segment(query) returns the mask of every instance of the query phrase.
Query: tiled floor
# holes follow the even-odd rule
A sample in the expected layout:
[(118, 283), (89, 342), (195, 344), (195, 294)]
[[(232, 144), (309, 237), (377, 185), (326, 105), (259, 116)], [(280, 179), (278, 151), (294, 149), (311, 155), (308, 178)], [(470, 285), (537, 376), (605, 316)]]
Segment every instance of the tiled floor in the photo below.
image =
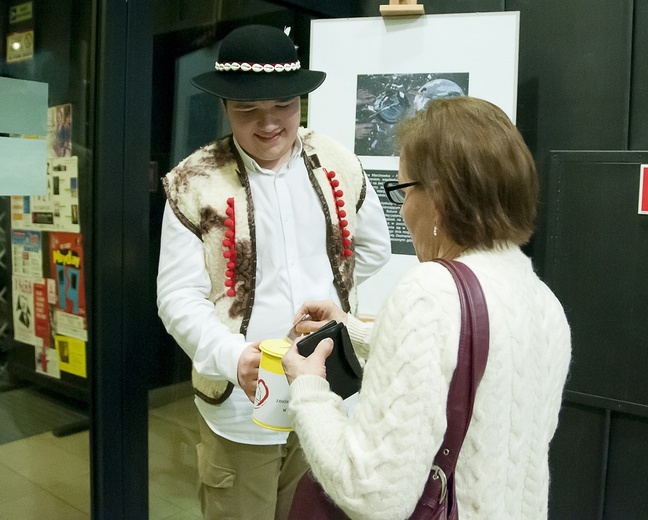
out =
[[(50, 432), (0, 445), (0, 518), (20, 520), (86, 520), (90, 519), (89, 446), (89, 432), (85, 431), (63, 437), (56, 437)], [(196, 492), (196, 455), (195, 446), (198, 441), (197, 418), (192, 396), (185, 395), (168, 403), (149, 409), (149, 520), (197, 520), (202, 518)]]

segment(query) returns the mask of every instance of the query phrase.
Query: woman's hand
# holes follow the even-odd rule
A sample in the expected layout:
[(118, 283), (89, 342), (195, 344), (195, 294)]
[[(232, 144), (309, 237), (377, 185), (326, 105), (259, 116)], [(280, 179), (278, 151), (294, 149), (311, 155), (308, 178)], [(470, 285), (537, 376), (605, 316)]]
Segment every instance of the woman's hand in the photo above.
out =
[(331, 320), (335, 320), (336, 322), (346, 324), (347, 320), (347, 314), (331, 300), (319, 300), (317, 301), (308, 301), (304, 303), (298, 311), (293, 322), (295, 331), (302, 334), (316, 331)]
[(333, 341), (329, 338), (322, 340), (317, 346), (311, 355), (307, 357), (302, 356), (298, 351), (296, 345), (304, 337), (298, 337), (292, 344), (290, 348), (282, 358), (282, 365), (289, 385), (298, 377), (302, 375), (315, 375), (326, 378), (326, 374), (325, 361), (331, 353), (333, 349)]

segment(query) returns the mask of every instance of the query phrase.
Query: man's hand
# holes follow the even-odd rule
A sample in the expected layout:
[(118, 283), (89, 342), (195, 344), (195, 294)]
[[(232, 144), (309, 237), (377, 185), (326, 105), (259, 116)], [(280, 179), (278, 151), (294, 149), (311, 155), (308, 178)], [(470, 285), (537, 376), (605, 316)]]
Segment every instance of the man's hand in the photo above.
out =
[(260, 341), (252, 344), (245, 348), (238, 361), (237, 376), (239, 385), (244, 391), (253, 404), (255, 399), (257, 380), (261, 354), (259, 347)]
[(347, 323), (347, 314), (331, 300), (320, 300), (318, 301), (308, 301), (303, 304), (298, 311), (293, 321), (294, 325), (294, 329), (297, 333), (304, 334), (315, 331), (324, 325), (329, 321), (334, 320), (339, 323)]

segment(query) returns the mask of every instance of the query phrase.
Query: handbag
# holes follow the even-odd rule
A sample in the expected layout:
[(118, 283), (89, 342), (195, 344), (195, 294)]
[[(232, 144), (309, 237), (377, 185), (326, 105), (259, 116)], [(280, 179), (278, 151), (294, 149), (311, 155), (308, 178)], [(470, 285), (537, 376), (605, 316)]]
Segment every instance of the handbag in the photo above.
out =
[[(458, 290), (461, 310), (461, 325), (457, 365), (450, 384), (447, 405), (447, 427), (443, 441), (434, 459), (433, 465), (422, 495), (409, 519), (414, 520), (459, 520), (454, 475), (458, 456), (470, 423), (476, 391), (485, 370), (489, 345), (489, 324), (487, 307), (480, 283), (470, 268), (461, 262), (436, 259), (435, 261), (446, 267), (454, 278)], [(295, 492), (288, 520), (349, 520), (348, 516), (328, 497), (310, 471), (300, 479)]]
[(326, 378), (330, 385), (330, 389), (345, 399), (359, 391), (362, 378), (362, 368), (353, 348), (352, 343), (345, 325), (332, 320), (316, 331), (308, 335), (297, 343), (297, 348), (300, 354), (305, 357), (309, 356), (323, 339), (330, 338), (334, 341), (333, 351), (326, 360)]

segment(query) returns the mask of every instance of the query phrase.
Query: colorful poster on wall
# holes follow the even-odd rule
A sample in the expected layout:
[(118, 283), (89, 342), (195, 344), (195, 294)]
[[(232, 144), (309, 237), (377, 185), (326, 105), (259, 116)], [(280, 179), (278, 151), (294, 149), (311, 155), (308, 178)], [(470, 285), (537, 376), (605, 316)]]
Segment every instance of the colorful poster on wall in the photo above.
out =
[(35, 363), (36, 371), (43, 374), (51, 377), (60, 378), (60, 372), (57, 352), (54, 341), (55, 326), (54, 313), (55, 297), (54, 280), (50, 279), (46, 279), (34, 285), (34, 310), (36, 318), (35, 329), (36, 336), (42, 339), (42, 346), (36, 348), (35, 353)]
[(56, 295), (55, 316), (56, 330), (58, 334), (66, 335), (87, 341), (84, 272), (84, 256), (81, 234), (75, 233), (51, 232), (49, 238), (50, 275), (55, 281)]
[(13, 274), (37, 278), (43, 278), (43, 272), (42, 233), (37, 231), (17, 230), (12, 228), (11, 233), (12, 267)]
[(53, 309), (50, 310), (48, 296), (47, 281), (43, 279), (34, 280), (33, 288), (34, 300), (34, 315), (35, 319), (34, 330), (35, 335), (44, 348), (48, 348), (52, 346), (51, 326)]
[(39, 347), (48, 348), (52, 346), (52, 333), (53, 311), (48, 294), (48, 280), (42, 278), (34, 278), (18, 275), (12, 275), (12, 290), (14, 333), (14, 338), (18, 341)]

